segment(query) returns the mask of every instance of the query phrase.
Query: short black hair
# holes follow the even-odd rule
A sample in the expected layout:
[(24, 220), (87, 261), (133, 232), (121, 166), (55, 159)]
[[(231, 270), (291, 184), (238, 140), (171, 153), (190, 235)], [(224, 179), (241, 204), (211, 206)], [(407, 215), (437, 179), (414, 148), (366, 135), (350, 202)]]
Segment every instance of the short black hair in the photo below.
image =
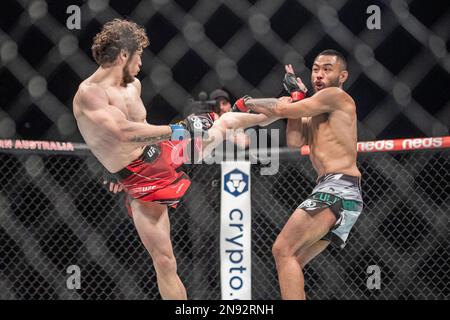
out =
[(343, 71), (347, 69), (347, 61), (343, 54), (340, 52), (336, 50), (332, 49), (326, 49), (318, 54), (315, 58), (314, 60), (316, 60), (318, 56), (324, 55), (331, 56), (336, 56), (341, 62), (343, 67)]

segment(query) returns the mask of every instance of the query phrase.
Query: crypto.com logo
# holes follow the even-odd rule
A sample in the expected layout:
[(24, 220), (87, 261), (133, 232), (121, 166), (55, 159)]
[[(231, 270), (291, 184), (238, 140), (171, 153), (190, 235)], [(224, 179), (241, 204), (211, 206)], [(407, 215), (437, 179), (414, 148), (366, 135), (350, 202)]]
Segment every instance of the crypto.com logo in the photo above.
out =
[(224, 187), (227, 192), (236, 197), (237, 197), (247, 191), (248, 191), (248, 175), (237, 169), (236, 169), (224, 175)]

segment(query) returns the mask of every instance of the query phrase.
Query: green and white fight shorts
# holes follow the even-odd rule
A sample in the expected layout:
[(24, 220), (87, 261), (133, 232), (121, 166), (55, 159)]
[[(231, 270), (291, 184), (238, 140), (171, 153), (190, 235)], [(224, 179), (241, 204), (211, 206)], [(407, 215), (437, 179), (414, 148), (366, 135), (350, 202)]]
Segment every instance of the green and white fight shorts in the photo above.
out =
[(334, 245), (343, 248), (350, 232), (357, 219), (361, 213), (363, 208), (363, 204), (361, 188), (361, 181), (359, 177), (333, 173), (327, 174), (319, 178), (316, 186), (313, 190), (311, 195), (297, 207), (311, 214), (319, 212), (326, 208), (330, 208), (332, 212), (336, 215), (337, 220), (334, 226), (322, 239), (330, 241)]

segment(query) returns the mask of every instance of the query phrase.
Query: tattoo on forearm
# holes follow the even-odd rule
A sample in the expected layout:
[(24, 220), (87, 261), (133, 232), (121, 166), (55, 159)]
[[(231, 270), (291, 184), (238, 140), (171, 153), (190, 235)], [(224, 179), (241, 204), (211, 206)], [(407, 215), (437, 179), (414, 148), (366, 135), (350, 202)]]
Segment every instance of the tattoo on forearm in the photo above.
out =
[(260, 107), (272, 110), (276, 107), (278, 103), (278, 99), (272, 98), (262, 98), (260, 99), (249, 99), (245, 101), (245, 105), (251, 109), (253, 110), (254, 107)]
[(161, 141), (168, 140), (171, 138), (171, 134), (167, 134), (165, 135), (148, 137), (146, 136), (135, 136), (130, 138), (130, 142), (135, 142), (140, 143), (144, 142), (148, 144), (149, 145), (157, 143)]

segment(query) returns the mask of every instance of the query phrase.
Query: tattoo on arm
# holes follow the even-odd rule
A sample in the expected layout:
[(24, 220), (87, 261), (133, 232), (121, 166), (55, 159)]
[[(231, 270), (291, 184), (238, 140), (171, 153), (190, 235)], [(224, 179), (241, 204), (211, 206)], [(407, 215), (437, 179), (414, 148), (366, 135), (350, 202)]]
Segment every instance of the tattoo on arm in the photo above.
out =
[(147, 137), (149, 136), (134, 136), (129, 139), (130, 142), (135, 142), (140, 143), (144, 142), (148, 144), (149, 145), (157, 143), (161, 141), (168, 140), (171, 138), (171, 134), (166, 134), (166, 135)]
[(275, 98), (268, 98), (254, 99), (252, 98), (245, 101), (245, 105), (249, 107), (251, 109), (254, 107), (260, 107), (265, 108), (271, 110), (275, 109), (279, 101)]

